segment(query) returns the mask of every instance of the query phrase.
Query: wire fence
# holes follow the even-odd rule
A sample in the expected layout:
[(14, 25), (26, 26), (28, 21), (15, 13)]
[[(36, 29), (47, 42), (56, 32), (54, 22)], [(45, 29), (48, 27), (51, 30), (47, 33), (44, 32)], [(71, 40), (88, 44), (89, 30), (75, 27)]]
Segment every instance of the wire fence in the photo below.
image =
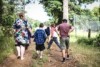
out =
[(93, 20), (93, 17), (81, 15), (75, 15), (74, 17), (74, 21), (75, 33), (76, 37), (78, 35), (79, 36), (80, 35), (84, 36), (88, 36), (89, 31), (90, 29), (91, 33), (89, 33), (94, 35), (94, 33), (100, 33), (100, 25), (99, 18), (98, 18), (95, 20)]

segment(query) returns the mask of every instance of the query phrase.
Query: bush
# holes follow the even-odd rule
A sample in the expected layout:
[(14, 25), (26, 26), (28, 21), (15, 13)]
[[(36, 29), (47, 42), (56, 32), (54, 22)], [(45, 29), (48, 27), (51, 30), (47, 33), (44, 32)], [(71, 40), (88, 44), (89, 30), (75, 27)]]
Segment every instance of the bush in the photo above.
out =
[(94, 44), (93, 42), (94, 46), (100, 46), (100, 33), (94, 40)]
[(96, 46), (100, 46), (100, 33), (97, 37), (93, 38), (83, 38), (83, 37), (78, 39), (77, 42), (80, 44), (92, 45)]
[(92, 45), (93, 43), (94, 38), (93, 40), (93, 38), (87, 39), (89, 38), (82, 38), (84, 37), (80, 38), (76, 41), (80, 44)]
[(11, 37), (0, 36), (0, 62), (1, 64), (3, 60), (10, 54), (14, 51), (14, 39)]

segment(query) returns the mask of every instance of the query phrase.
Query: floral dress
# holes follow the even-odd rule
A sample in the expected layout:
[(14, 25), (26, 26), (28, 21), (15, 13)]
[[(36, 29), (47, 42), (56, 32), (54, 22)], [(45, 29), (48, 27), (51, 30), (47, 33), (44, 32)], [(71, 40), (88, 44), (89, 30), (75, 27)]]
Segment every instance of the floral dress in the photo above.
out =
[(15, 44), (18, 45), (24, 45), (29, 44), (29, 37), (28, 32), (28, 28), (30, 28), (29, 24), (28, 24), (27, 20), (17, 19), (13, 25), (13, 26), (15, 30), (14, 36), (15, 38)]

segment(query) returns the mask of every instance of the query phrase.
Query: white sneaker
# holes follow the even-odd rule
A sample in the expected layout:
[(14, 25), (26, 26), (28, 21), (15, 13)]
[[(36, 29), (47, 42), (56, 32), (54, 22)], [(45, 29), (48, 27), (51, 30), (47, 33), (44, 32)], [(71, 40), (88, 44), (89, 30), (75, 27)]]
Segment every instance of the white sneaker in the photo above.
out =
[(39, 56), (39, 51), (37, 51), (36, 52)]
[(21, 56), (21, 60), (24, 60), (23, 56), (22, 58)]
[(39, 57), (42, 58), (42, 55)]

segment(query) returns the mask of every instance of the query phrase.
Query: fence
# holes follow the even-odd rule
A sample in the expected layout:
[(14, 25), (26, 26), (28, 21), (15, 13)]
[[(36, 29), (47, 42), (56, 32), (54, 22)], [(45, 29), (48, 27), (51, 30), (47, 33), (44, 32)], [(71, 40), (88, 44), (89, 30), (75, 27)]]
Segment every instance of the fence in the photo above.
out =
[(99, 33), (100, 31), (100, 25), (99, 18), (96, 18), (96, 20), (93, 19), (93, 17), (81, 15), (74, 15), (74, 20), (75, 34), (76, 36), (81, 34), (83, 36), (87, 36), (88, 34), (88, 30), (91, 30), (92, 33), (90, 34), (95, 33)]

